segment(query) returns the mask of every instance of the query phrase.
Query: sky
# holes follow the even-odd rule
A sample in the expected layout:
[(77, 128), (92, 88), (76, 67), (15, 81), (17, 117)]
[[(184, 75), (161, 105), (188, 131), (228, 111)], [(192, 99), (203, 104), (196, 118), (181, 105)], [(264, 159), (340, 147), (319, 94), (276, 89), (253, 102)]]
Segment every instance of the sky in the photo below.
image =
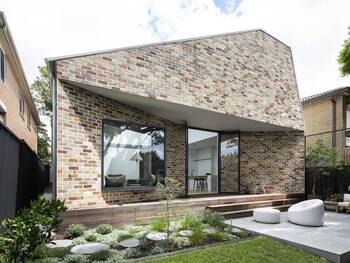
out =
[(107, 49), (178, 39), (260, 28), (264, 30), (288, 45), (292, 48), (300, 97), (303, 97), (343, 86), (350, 86), (350, 77), (341, 78), (338, 70), (337, 55), (347, 35), (350, 24), (350, 0), (198, 0), (55, 0), (0, 0), (0, 11), (4, 12), (17, 47), (29, 84), (38, 74), (37, 66), (42, 65), (44, 58)]

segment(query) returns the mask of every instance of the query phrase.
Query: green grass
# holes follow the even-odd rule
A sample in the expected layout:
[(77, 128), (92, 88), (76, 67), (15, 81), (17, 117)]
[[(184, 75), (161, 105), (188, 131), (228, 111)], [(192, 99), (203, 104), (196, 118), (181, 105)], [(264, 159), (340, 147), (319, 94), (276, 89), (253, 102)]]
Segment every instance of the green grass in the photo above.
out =
[(159, 258), (142, 262), (149, 263), (163, 262), (166, 263), (175, 263), (179, 262), (188, 263), (192, 262), (209, 263), (213, 262), (228, 263), (234, 262), (241, 263), (282, 263), (324, 263), (329, 262), (324, 259), (317, 257), (311, 254), (295, 248), (264, 237), (257, 237), (255, 238), (227, 245), (222, 245), (194, 251), (173, 256)]

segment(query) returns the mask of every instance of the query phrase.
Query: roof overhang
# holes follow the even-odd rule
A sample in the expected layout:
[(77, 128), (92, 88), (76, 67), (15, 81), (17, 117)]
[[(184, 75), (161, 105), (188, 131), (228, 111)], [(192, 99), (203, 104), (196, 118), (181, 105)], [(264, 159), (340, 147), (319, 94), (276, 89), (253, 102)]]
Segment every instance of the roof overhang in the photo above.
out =
[(350, 87), (341, 87), (336, 89), (335, 89), (324, 92), (306, 97), (302, 99), (302, 105), (304, 105), (319, 101), (327, 99), (335, 96), (342, 95), (350, 95)]
[(184, 105), (165, 101), (158, 100), (146, 97), (127, 93), (108, 89), (75, 82), (69, 82), (65, 81), (65, 85), (72, 85), (89, 91), (99, 95), (125, 104), (144, 111), (153, 114), (170, 121), (181, 124), (185, 124), (189, 127), (193, 127), (198, 128), (217, 131), (298, 131), (295, 129), (291, 128), (258, 121), (246, 118), (243, 118), (227, 114)]

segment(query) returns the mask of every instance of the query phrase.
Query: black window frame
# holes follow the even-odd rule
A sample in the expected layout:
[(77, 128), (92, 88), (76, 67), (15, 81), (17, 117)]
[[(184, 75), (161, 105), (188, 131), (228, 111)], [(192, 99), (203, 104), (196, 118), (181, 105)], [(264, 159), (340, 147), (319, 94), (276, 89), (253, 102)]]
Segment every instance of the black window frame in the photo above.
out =
[(101, 192), (120, 192), (145, 191), (156, 190), (157, 186), (146, 186), (112, 187), (105, 187), (104, 184), (104, 128), (105, 124), (110, 125), (119, 125), (123, 124), (141, 126), (153, 127), (164, 131), (164, 178), (167, 177), (167, 131), (166, 127), (161, 126), (152, 124), (145, 124), (129, 121), (119, 120), (107, 118), (102, 118), (101, 139), (101, 178)]

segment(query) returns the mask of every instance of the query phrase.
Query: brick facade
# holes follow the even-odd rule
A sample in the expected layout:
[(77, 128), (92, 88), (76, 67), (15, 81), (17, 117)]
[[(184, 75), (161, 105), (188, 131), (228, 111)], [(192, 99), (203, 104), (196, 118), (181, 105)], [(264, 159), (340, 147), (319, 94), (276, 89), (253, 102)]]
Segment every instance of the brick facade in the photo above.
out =
[(304, 192), (304, 139), (303, 132), (241, 132), (240, 137), (241, 152), (240, 159), (240, 167), (241, 189), (242, 192), (248, 191), (250, 193), (261, 193), (263, 186), (267, 193), (284, 193), (282, 192), (293, 193)]
[(60, 199), (65, 199), (67, 204), (70, 209), (90, 207), (141, 201), (148, 201), (160, 198), (155, 190), (142, 190), (123, 192), (102, 192), (101, 187), (101, 143), (102, 119), (104, 118), (150, 124), (165, 127), (167, 135), (166, 147), (167, 151), (167, 174), (185, 184), (185, 135), (186, 131), (185, 127), (160, 118), (151, 114), (146, 113), (134, 108), (100, 96), (85, 90), (72, 86), (63, 86), (59, 85), (57, 89), (58, 104), (59, 109), (57, 119), (58, 140), (57, 143), (57, 197)]
[[(101, 147), (102, 119), (107, 118), (162, 126), (166, 128), (167, 174), (185, 184), (186, 164), (186, 125), (170, 121), (115, 100), (98, 95), (81, 87), (87, 85), (101, 90), (105, 89), (193, 107), (257, 121), (274, 125), (273, 127), (300, 131), (298, 132), (251, 132), (241, 131), (241, 189), (253, 192), (256, 186), (264, 184), (267, 192), (303, 192), (304, 175), (303, 148), (303, 118), (299, 101), (290, 49), (280, 42), (261, 30), (209, 38), (121, 50), (112, 52), (61, 59), (55, 61), (57, 84), (56, 110), (57, 148), (55, 154), (56, 159), (57, 195), (58, 199), (66, 199), (69, 209), (80, 209), (90, 207), (99, 207), (130, 202), (156, 200), (159, 196), (156, 190), (145, 190), (114, 192), (104, 192), (101, 188)], [(226, 165), (222, 160), (221, 191), (237, 192), (238, 165)]]
[(303, 130), (303, 119), (294, 72), (292, 57), (290, 48), (264, 32), (258, 30), (217, 37), (128, 49), (101, 54), (58, 60), (56, 64), (57, 68), (57, 78), (127, 93), (204, 109), (208, 109), (212, 111), (265, 122), (286, 127)]

